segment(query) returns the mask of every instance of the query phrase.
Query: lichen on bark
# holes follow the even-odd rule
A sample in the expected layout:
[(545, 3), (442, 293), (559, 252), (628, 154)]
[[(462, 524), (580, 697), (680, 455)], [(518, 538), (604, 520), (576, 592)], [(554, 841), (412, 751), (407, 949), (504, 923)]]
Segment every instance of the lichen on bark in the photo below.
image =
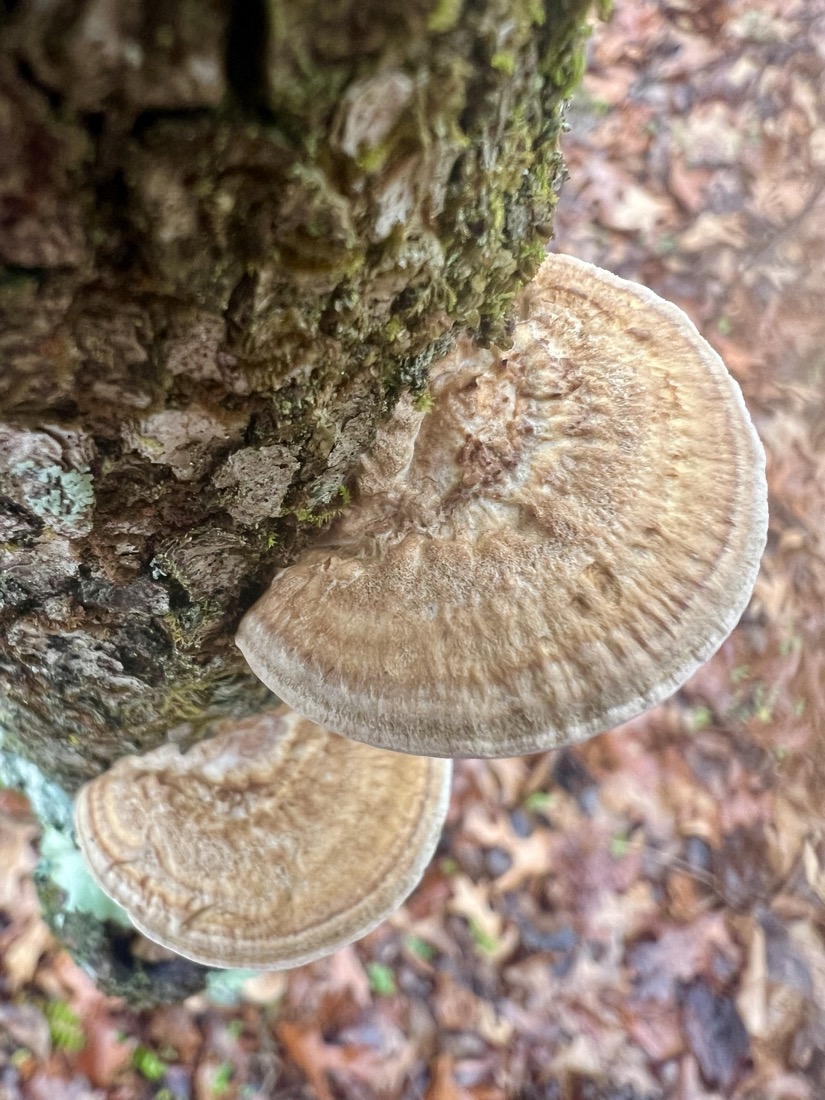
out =
[(68, 792), (126, 752), (142, 752), (171, 737), (185, 744), (207, 733), (213, 721), (262, 709), (268, 694), (246, 670), (231, 640), (239, 616), (318, 524), (344, 504), (347, 475), (402, 389), (424, 390), (428, 363), (467, 327), (485, 341), (505, 342), (511, 298), (536, 267), (549, 236), (563, 168), (558, 148), (565, 99), (581, 72), (587, 0), (166, 0), (6, 1), (0, 20), (0, 724), (7, 750), (31, 759)]

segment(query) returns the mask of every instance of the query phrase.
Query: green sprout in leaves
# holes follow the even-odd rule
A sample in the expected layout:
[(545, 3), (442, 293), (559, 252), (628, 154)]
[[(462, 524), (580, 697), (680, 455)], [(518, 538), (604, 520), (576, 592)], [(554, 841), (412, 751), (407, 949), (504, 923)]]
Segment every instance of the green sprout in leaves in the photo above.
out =
[(498, 943), (497, 938), (485, 930), (481, 926), (475, 919), (470, 919), (469, 924), (469, 928), (472, 939), (477, 952), (484, 955), (490, 955), (497, 949)]
[(237, 1040), (243, 1032), (244, 1028), (244, 1020), (237, 1018), (227, 1022), (226, 1031), (230, 1038)]
[(68, 1004), (64, 1001), (52, 1001), (45, 1006), (45, 1016), (48, 1023), (51, 1042), (55, 1048), (71, 1053), (76, 1053), (82, 1050), (86, 1044), (86, 1036), (81, 1020)]
[(413, 935), (407, 935), (404, 940), (405, 947), (413, 954), (425, 962), (430, 962), (436, 953), (435, 947), (426, 940), (419, 936)]
[(699, 706), (693, 707), (689, 714), (689, 724), (691, 731), (698, 732), (707, 728), (711, 723), (713, 716), (711, 711), (707, 706)]
[(159, 1058), (157, 1054), (149, 1048), (139, 1044), (135, 1049), (132, 1056), (132, 1065), (146, 1080), (154, 1082), (159, 1081), (164, 1075), (168, 1067), (166, 1062)]
[(757, 720), (763, 723), (767, 723), (773, 721), (774, 709), (778, 695), (778, 689), (774, 686), (770, 687), (759, 682), (756, 687), (753, 697), (753, 713)]
[(627, 854), (630, 842), (627, 834), (620, 833), (613, 836), (611, 840), (610, 852), (613, 859), (620, 859)]
[(222, 1096), (228, 1089), (234, 1075), (234, 1069), (231, 1063), (224, 1062), (219, 1065), (215, 1071), (211, 1087), (212, 1096), (218, 1097)]
[(534, 812), (545, 813), (550, 807), (553, 800), (553, 795), (549, 792), (537, 790), (529, 794), (525, 799), (523, 805), (525, 810)]
[(372, 992), (380, 996), (392, 996), (397, 990), (395, 976), (391, 968), (378, 962), (371, 962), (366, 965), (366, 970)]
[(787, 656), (791, 654), (797, 654), (803, 649), (803, 640), (801, 636), (795, 633), (784, 636), (780, 641), (779, 649), (781, 656)]

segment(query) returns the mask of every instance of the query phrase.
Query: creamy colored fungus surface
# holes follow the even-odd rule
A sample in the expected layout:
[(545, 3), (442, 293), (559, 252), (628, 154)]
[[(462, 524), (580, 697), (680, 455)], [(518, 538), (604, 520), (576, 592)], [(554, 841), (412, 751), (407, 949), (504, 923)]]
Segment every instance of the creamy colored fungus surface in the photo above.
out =
[(79, 791), (75, 814), (77, 838), (93, 875), (105, 892), (126, 909), (135, 926), (153, 940), (195, 961), (218, 967), (280, 968), (310, 961), (362, 936), (399, 906), (419, 880), (437, 843), (447, 809), (451, 763), (390, 753), (338, 737), (283, 707), (276, 711), (225, 726), (219, 734), (182, 754), (169, 743), (142, 757), (127, 757)]
[(405, 398), (360, 469), (352, 506), (297, 562), (276, 575), (270, 588), (245, 616), (236, 639), (253, 670), (279, 696), (315, 720), (354, 738), (403, 752), (442, 756), (499, 756), (543, 750), (604, 730), (667, 697), (717, 649), (742, 615), (754, 583), (768, 528), (764, 455), (735, 381), (683, 312), (646, 289), (569, 257), (551, 256), (521, 297), (512, 348), (503, 353), (462, 341), (431, 373), (432, 411), (420, 415)]

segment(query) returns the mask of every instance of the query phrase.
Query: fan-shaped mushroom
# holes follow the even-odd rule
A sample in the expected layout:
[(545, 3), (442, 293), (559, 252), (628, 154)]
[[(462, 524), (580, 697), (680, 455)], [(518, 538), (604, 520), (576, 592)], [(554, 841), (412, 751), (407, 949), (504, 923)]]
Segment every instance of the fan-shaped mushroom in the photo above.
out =
[(76, 836), (93, 875), (103, 890), (126, 910), (136, 927), (155, 942), (209, 966), (278, 969), (313, 960), (363, 935), (398, 907), (417, 883), (435, 848), (447, 809), (451, 763), (402, 755), (360, 745), (324, 730), (285, 707), (244, 721), (226, 724), (217, 735), (182, 754), (170, 743), (142, 757), (128, 756), (82, 788), (76, 800)]
[(496, 756), (544, 750), (620, 723), (671, 694), (723, 642), (747, 604), (766, 537), (767, 513), (763, 452), (735, 381), (683, 313), (648, 290), (569, 257), (552, 256), (523, 294), (511, 349), (503, 355), (463, 341), (432, 373), (433, 411), (423, 417), (406, 398), (359, 472), (353, 505), (301, 558), (280, 573), (242, 621), (236, 640), (252, 669), (279, 696), (315, 720), (352, 737), (387, 748), (438, 756)]

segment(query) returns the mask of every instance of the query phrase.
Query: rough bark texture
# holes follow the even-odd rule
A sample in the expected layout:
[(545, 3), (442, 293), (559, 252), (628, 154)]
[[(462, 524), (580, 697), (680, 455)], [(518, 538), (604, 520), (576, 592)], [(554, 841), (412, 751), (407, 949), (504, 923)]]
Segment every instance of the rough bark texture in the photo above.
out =
[[(549, 235), (562, 168), (557, 146), (564, 98), (580, 73), (584, 0), (103, 0), (5, 0), (0, 9), (0, 728), (8, 761), (26, 757), (68, 792), (126, 752), (142, 752), (169, 738), (191, 743), (218, 718), (251, 714), (269, 701), (231, 643), (239, 616), (310, 532), (345, 503), (347, 474), (401, 388), (424, 389), (428, 362), (468, 326), (487, 340), (504, 340), (510, 298), (535, 269)], [(105, 935), (98, 927), (75, 936), (73, 912), (60, 918), (70, 940)], [(100, 939), (95, 965), (112, 947)]]

